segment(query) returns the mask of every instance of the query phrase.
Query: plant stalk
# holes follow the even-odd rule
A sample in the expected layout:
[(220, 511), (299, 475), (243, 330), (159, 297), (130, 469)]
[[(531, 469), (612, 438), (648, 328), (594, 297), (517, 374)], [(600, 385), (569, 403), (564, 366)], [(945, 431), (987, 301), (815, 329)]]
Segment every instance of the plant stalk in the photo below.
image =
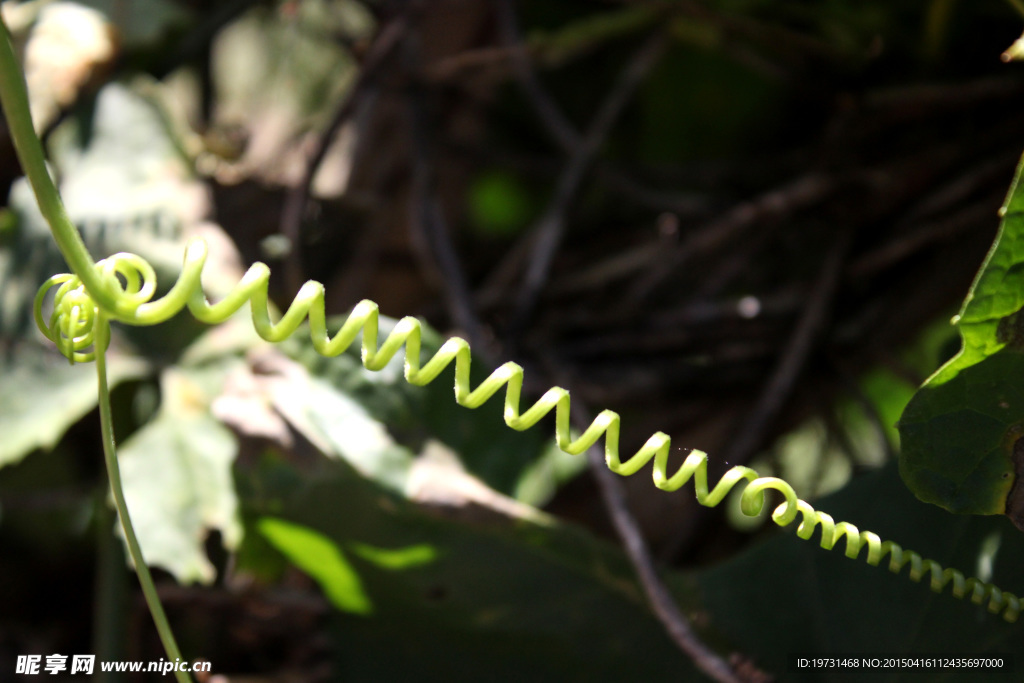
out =
[[(114, 502), (143, 593), (169, 660), (179, 662), (184, 661), (160, 601), (150, 572), (144, 560), (143, 555), (132, 525), (122, 487), (113, 431), (106, 367), (106, 351), (109, 341), (109, 324), (102, 313), (98, 313), (95, 328), (95, 357), (98, 379), (101, 426), (104, 456)], [(189, 673), (175, 670), (175, 677), (179, 683), (193, 683)]]
[[(125, 659), (124, 635), (126, 631), (126, 613), (125, 608), (129, 582), (123, 546), (114, 533), (115, 511), (109, 506), (106, 487), (102, 487), (95, 502), (96, 518), (97, 555), (94, 605), (93, 650), (98, 660), (112, 661)], [(119, 673), (98, 671), (99, 683), (116, 683)]]

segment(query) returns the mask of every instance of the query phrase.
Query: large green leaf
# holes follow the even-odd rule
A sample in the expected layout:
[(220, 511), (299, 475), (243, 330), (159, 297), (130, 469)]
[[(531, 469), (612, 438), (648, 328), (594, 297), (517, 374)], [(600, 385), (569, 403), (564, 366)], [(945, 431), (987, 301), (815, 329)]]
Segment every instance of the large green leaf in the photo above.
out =
[(1016, 173), (1001, 213), (1002, 219), (998, 235), (969, 292), (959, 315), (954, 319), (962, 338), (962, 350), (928, 379), (908, 405), (900, 421), (901, 446), (900, 471), (905, 483), (920, 499), (960, 513), (1001, 514), (1007, 512), (1007, 499), (1018, 475), (1012, 457), (1014, 445), (1024, 426), (1024, 399), (1018, 390), (1024, 375), (1024, 265), (1024, 188), (1020, 184), (1024, 161)]
[[(732, 645), (782, 681), (863, 680), (907, 681), (994, 681), (1019, 679), (1021, 624), (1011, 624), (979, 605), (929, 590), (927, 577), (917, 584), (907, 579), (907, 569), (898, 577), (883, 567), (871, 567), (861, 558), (854, 561), (843, 556), (844, 544), (829, 553), (808, 542), (784, 531), (721, 565), (698, 573), (701, 617)], [(1020, 568), (1024, 562), (1024, 539), (1004, 517), (956, 516), (917, 501), (901, 482), (893, 463), (880, 470), (859, 478), (840, 491), (816, 502), (816, 507), (922, 554), (968, 575), (980, 576), (1020, 596)], [(954, 669), (924, 672), (912, 669), (849, 673), (793, 669), (788, 657), (838, 655), (877, 656), (882, 654), (914, 656), (957, 655), (980, 657), (1010, 655), (1013, 667), (1002, 671)]]
[(927, 385), (915, 395), (900, 421), (900, 431), (902, 439), (901, 472), (907, 484), (921, 500), (939, 505), (953, 512), (980, 514), (1001, 514), (1005, 512), (1007, 497), (1014, 483), (1015, 471), (1012, 455), (1016, 440), (1022, 436), (1021, 426), (1024, 415), (1024, 355), (1007, 350), (994, 354), (977, 364), (962, 370), (947, 382), (935, 387)]
[(963, 339), (962, 350), (941, 368), (928, 381), (928, 386), (937, 386), (950, 380), (963, 370), (1008, 347), (1017, 350), (1024, 348), (1024, 322), (1016, 316), (1024, 307), (1024, 188), (1020, 182), (1024, 167), (1023, 159), (1018, 166), (1005, 202), (999, 213), (1002, 219), (995, 241), (967, 295), (960, 313), (954, 319)]
[[(281, 461), (265, 460), (260, 468), (242, 473), (241, 484), (255, 528), (294, 564), (314, 579), (338, 612), (333, 622), (338, 652), (335, 680), (415, 679), (420, 680), (701, 680), (685, 656), (674, 649), (646, 605), (623, 554), (580, 530), (544, 519), (496, 520), (483, 524), (437, 516), (326, 460), (313, 477), (302, 477)], [(926, 585), (843, 556), (842, 548), (828, 552), (785, 531), (773, 533), (738, 557), (694, 573), (662, 572), (704, 641), (726, 657), (736, 652), (781, 681), (845, 680), (820, 671), (792, 670), (790, 655), (913, 655), (1018, 656), (1020, 627), (969, 602), (934, 593)], [(1024, 541), (1003, 518), (955, 516), (917, 501), (900, 482), (894, 463), (819, 501), (821, 508), (969, 574), (979, 575), (1013, 591), (1024, 556)], [(959, 671), (886, 671), (882, 680), (978, 681), (1011, 680), (1012, 671)]]
[(338, 647), (334, 680), (476, 680), (499, 681), (546, 680), (665, 681), (696, 680), (692, 663), (676, 651), (642, 599), (628, 563), (617, 550), (585, 533), (550, 521), (492, 517), (483, 525), (432, 513), (329, 461), (321, 461), (317, 478), (302, 479), (279, 472), (284, 463), (268, 464), (241, 480), (256, 528), (294, 564), (314, 578), (337, 611), (332, 630)]
[(162, 405), (156, 419), (141, 428), (120, 446), (118, 455), (125, 495), (134, 526), (147, 563), (167, 569), (181, 582), (211, 582), (216, 572), (204, 553), (204, 542), (211, 531), (219, 531), (225, 547), (232, 549), (241, 541), (242, 529), (238, 516), (232, 468), (237, 449), (235, 436), (208, 412), (209, 402), (218, 392), (230, 368), (242, 361), (228, 357), (205, 367), (188, 369), (177, 367), (164, 372), (162, 378)]

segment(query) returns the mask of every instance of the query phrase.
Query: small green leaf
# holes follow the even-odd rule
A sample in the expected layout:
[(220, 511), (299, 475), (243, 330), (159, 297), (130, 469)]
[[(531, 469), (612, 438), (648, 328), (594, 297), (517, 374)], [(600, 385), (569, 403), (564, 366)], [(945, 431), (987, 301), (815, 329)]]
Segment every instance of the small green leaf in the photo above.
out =
[(996, 238), (967, 295), (960, 313), (954, 320), (964, 341), (961, 351), (928, 379), (928, 386), (937, 386), (952, 379), (960, 371), (985, 359), (1009, 345), (1020, 350), (1023, 338), (1020, 312), (1024, 306), (1024, 188), (1020, 184), (1024, 163), (1023, 158), (1017, 169), (1007, 197), (1000, 211), (1002, 219)]

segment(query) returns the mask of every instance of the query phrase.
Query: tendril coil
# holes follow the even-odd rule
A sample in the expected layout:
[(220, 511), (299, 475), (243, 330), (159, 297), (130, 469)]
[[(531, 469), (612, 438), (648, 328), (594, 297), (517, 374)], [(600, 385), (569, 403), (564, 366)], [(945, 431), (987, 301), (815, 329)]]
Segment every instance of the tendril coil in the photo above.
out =
[[(188, 244), (180, 276), (166, 295), (153, 302), (157, 282), (153, 268), (138, 255), (119, 253), (95, 264), (108, 291), (115, 291), (116, 307), (103, 308), (95, 302), (77, 275), (59, 274), (44, 282), (34, 302), (34, 315), (41, 330), (72, 363), (91, 361), (110, 337), (95, 330), (113, 320), (133, 325), (152, 325), (163, 322), (187, 307), (198, 320), (211, 324), (224, 322), (248, 301), (255, 329), (262, 339), (275, 343), (290, 337), (307, 319), (312, 343), (317, 352), (328, 357), (340, 355), (361, 336), (361, 360), (366, 369), (381, 371), (404, 345), (404, 377), (411, 385), (426, 386), (455, 361), (455, 402), (467, 408), (478, 408), (505, 386), (504, 422), (512, 429), (524, 431), (555, 410), (555, 438), (560, 449), (575, 456), (585, 452), (603, 436), (607, 468), (623, 476), (633, 475), (653, 460), (652, 474), (655, 487), (675, 492), (692, 479), (698, 503), (711, 508), (722, 502), (736, 485), (743, 486), (739, 504), (744, 515), (759, 516), (765, 505), (768, 490), (780, 493), (784, 500), (771, 513), (772, 520), (782, 528), (801, 518), (795, 535), (809, 541), (820, 526), (820, 546), (829, 551), (845, 539), (845, 556), (856, 560), (866, 546), (865, 562), (877, 567), (888, 554), (888, 570), (899, 575), (909, 565), (908, 577), (917, 583), (928, 575), (930, 588), (940, 594), (951, 584), (951, 595), (980, 605), (1014, 623), (1022, 610), (1020, 597), (926, 558), (846, 522), (838, 522), (799, 498), (790, 484), (776, 477), (760, 477), (754, 469), (735, 465), (709, 490), (706, 453), (693, 449), (675, 473), (669, 475), (670, 436), (655, 432), (635, 454), (623, 461), (619, 451), (620, 415), (608, 409), (600, 413), (580, 436), (572, 438), (569, 391), (555, 386), (524, 412), (520, 406), (524, 370), (514, 362), (505, 363), (474, 389), (470, 385), (471, 350), (465, 339), (450, 337), (425, 364), (421, 362), (421, 323), (413, 317), (403, 317), (378, 347), (378, 305), (368, 299), (358, 303), (333, 338), (327, 331), (323, 284), (307, 281), (277, 323), (273, 322), (268, 301), (269, 267), (256, 262), (229, 294), (212, 305), (202, 290), (201, 275), (208, 254), (204, 241), (197, 239)], [(48, 293), (56, 287), (49, 318), (42, 314)]]

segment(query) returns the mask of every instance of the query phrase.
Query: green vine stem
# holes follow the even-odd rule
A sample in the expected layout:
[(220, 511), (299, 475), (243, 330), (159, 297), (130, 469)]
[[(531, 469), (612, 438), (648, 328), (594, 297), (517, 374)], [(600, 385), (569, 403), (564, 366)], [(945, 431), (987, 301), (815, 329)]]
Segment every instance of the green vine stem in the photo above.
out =
[[(109, 343), (109, 327), (101, 310), (122, 313), (134, 303), (131, 297), (127, 298), (113, 271), (99, 267), (88, 252), (79, 233), (68, 217), (46, 165), (41, 142), (33, 127), (24, 76), (14, 52), (8, 28), (0, 16), (0, 100), (17, 155), (35, 194), (41, 212), (48, 223), (55, 240), (65, 259), (88, 291), (88, 297), (74, 305), (74, 320), (83, 315), (89, 326), (86, 335), (91, 341), (95, 334), (95, 351), (91, 356), (97, 363), (99, 403), (104, 456), (113, 499), (143, 593), (169, 660), (180, 663), (183, 659), (161, 604), (133, 528), (121, 483), (112, 424), (105, 358), (105, 350)], [(192, 679), (188, 673), (175, 670), (175, 676), (179, 683), (190, 683)], [(67, 330), (73, 337), (81, 329), (73, 327)]]
[[(156, 626), (159, 636), (170, 661), (177, 662), (184, 661), (160, 601), (149, 569), (146, 564), (132, 524), (122, 486), (112, 423), (110, 397), (107, 379), (105, 349), (108, 344), (109, 326), (101, 322), (96, 328), (98, 337), (96, 341), (98, 351), (95, 357), (98, 380), (100, 417), (104, 456), (113, 500), (124, 531), (129, 553), (135, 566), (143, 594)], [(192, 679), (188, 673), (175, 669), (175, 676), (179, 683), (190, 683)]]
[[(305, 321), (315, 350), (326, 356), (338, 356), (360, 338), (362, 363), (369, 370), (382, 370), (404, 346), (404, 376), (411, 385), (426, 386), (454, 363), (456, 402), (468, 408), (478, 408), (505, 387), (504, 420), (510, 428), (525, 431), (554, 410), (556, 442), (564, 452), (579, 455), (604, 437), (605, 463), (611, 472), (631, 476), (652, 461), (653, 484), (666, 491), (677, 490), (692, 480), (698, 502), (706, 506), (719, 505), (736, 485), (744, 487), (740, 497), (742, 513), (756, 517), (765, 506), (768, 491), (777, 491), (783, 499), (770, 516), (782, 528), (800, 519), (796, 534), (807, 541), (820, 529), (820, 547), (830, 550), (845, 540), (845, 555), (856, 559), (866, 547), (865, 562), (877, 566), (888, 556), (888, 569), (897, 574), (909, 566), (908, 577), (917, 582), (928, 576), (931, 590), (942, 593), (948, 585), (955, 597), (968, 599), (1015, 622), (1022, 608), (1021, 599), (977, 578), (970, 578), (846, 522), (839, 522), (802, 500), (785, 480), (759, 476), (753, 469), (736, 466), (709, 489), (706, 454), (694, 449), (674, 473), (669, 473), (670, 437), (658, 431), (631, 457), (622, 460), (619, 450), (620, 415), (606, 409), (578, 437), (573, 438), (570, 423), (569, 392), (554, 386), (524, 412), (520, 406), (524, 370), (511, 361), (499, 367), (475, 389), (470, 386), (471, 351), (466, 340), (451, 337), (425, 364), (421, 358), (421, 325), (415, 318), (404, 317), (378, 346), (379, 316), (377, 305), (367, 300), (357, 305), (333, 338), (327, 331), (323, 285), (307, 281), (283, 315), (274, 323), (268, 300), (269, 267), (261, 263), (253, 264), (235, 288), (216, 304), (207, 300), (200, 282), (208, 251), (201, 239), (187, 245), (181, 274), (166, 295), (153, 301), (157, 286), (152, 266), (138, 255), (120, 253), (95, 263), (65, 214), (42, 157), (42, 150), (28, 117), (27, 96), (5, 29), (0, 48), (0, 99), (9, 116), (20, 122), (11, 125), (20, 158), (43, 210), (74, 273), (51, 276), (36, 295), (35, 318), (41, 330), (71, 362), (98, 361), (101, 387), (105, 384), (104, 353), (109, 342), (109, 320), (138, 326), (160, 324), (187, 307), (200, 322), (219, 324), (248, 303), (256, 332), (265, 340), (278, 343), (296, 332)], [(119, 508), (141, 580), (152, 587), (128, 521), (127, 509)], [(115, 498), (121, 497), (111, 434), (105, 432), (104, 439)], [(166, 629), (154, 592), (151, 605), (158, 628)], [(53, 291), (53, 313), (44, 321), (43, 304)]]
[(33, 126), (23, 72), (14, 52), (9, 31), (4, 21), (0, 19), (0, 99), (7, 124), (18, 158), (35, 194), (40, 211), (48, 223), (56, 243), (73, 272), (80, 275), (93, 298), (105, 309), (116, 311), (121, 304), (115, 283), (103, 280), (79, 233), (68, 217), (58, 192), (48, 172), (41, 142)]

